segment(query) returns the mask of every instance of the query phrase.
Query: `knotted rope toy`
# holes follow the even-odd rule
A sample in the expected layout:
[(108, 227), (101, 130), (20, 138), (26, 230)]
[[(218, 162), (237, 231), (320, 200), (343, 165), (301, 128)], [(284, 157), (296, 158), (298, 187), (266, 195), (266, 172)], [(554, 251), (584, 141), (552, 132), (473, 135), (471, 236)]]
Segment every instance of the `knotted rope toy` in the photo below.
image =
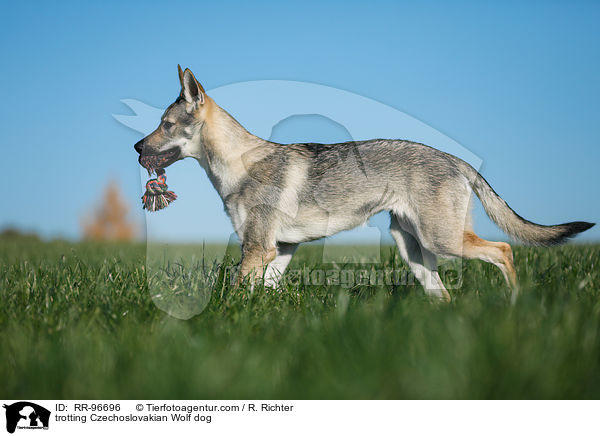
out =
[(169, 191), (166, 182), (165, 169), (156, 169), (157, 178), (151, 179), (146, 183), (146, 192), (142, 197), (143, 209), (153, 212), (166, 208), (170, 203), (177, 199), (177, 195), (173, 191)]

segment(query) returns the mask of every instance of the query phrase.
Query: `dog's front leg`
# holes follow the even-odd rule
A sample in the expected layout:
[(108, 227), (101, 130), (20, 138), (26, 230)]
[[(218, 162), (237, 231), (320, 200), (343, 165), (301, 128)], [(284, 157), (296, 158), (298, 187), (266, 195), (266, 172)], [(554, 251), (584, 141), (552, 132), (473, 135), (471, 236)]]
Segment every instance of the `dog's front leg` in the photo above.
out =
[(277, 243), (277, 256), (273, 261), (269, 263), (264, 274), (264, 281), (265, 287), (270, 287), (275, 288), (277, 287), (299, 244), (295, 243)]
[(277, 251), (275, 246), (266, 249), (261, 246), (246, 246), (246, 243), (242, 248), (242, 258), (239, 272), (237, 280), (237, 284), (239, 285), (243, 282), (245, 277), (250, 276), (250, 280), (253, 286), (256, 276), (262, 277), (264, 267), (274, 260), (277, 254)]

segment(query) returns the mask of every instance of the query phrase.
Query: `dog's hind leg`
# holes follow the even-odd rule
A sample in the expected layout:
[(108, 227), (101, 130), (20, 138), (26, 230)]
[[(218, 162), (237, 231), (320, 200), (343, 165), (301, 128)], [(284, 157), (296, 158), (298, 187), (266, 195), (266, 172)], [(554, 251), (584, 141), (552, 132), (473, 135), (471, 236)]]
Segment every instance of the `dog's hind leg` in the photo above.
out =
[(449, 302), (451, 297), (442, 282), (437, 270), (437, 256), (433, 253), (423, 247), (415, 236), (401, 226), (399, 219), (396, 215), (391, 214), (391, 219), (390, 232), (396, 242), (401, 256), (408, 264), (411, 270), (417, 279), (422, 285), (427, 295)]
[(268, 264), (264, 276), (264, 286), (277, 287), (278, 284), (299, 244), (285, 243), (277, 243), (277, 253), (275, 259)]
[(472, 231), (469, 230), (464, 232), (463, 242), (462, 257), (473, 259), (480, 259), (494, 264), (501, 270), (508, 285), (513, 289), (517, 289), (517, 282), (516, 273), (513, 262), (513, 254), (510, 245), (504, 242), (497, 242), (487, 241), (480, 238)]

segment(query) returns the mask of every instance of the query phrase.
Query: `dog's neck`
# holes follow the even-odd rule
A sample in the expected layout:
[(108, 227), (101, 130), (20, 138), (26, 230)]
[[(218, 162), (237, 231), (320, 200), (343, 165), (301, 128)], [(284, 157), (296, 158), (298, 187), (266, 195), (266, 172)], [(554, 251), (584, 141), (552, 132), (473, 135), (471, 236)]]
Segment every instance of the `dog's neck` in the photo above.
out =
[(207, 96), (205, 104), (207, 105), (202, 129), (201, 140), (204, 152), (203, 158), (198, 160), (205, 169), (208, 176), (223, 200), (234, 192), (241, 180), (247, 176), (249, 167), (254, 163), (264, 158), (268, 152), (268, 142), (250, 133), (236, 120)]

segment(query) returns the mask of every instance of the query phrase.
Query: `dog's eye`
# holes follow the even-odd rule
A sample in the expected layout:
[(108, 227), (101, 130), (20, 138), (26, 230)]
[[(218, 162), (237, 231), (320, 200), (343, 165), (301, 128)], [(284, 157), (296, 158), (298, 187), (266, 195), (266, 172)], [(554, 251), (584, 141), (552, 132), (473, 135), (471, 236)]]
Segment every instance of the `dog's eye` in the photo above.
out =
[(163, 128), (167, 131), (168, 131), (173, 127), (173, 123), (167, 122), (163, 122)]

